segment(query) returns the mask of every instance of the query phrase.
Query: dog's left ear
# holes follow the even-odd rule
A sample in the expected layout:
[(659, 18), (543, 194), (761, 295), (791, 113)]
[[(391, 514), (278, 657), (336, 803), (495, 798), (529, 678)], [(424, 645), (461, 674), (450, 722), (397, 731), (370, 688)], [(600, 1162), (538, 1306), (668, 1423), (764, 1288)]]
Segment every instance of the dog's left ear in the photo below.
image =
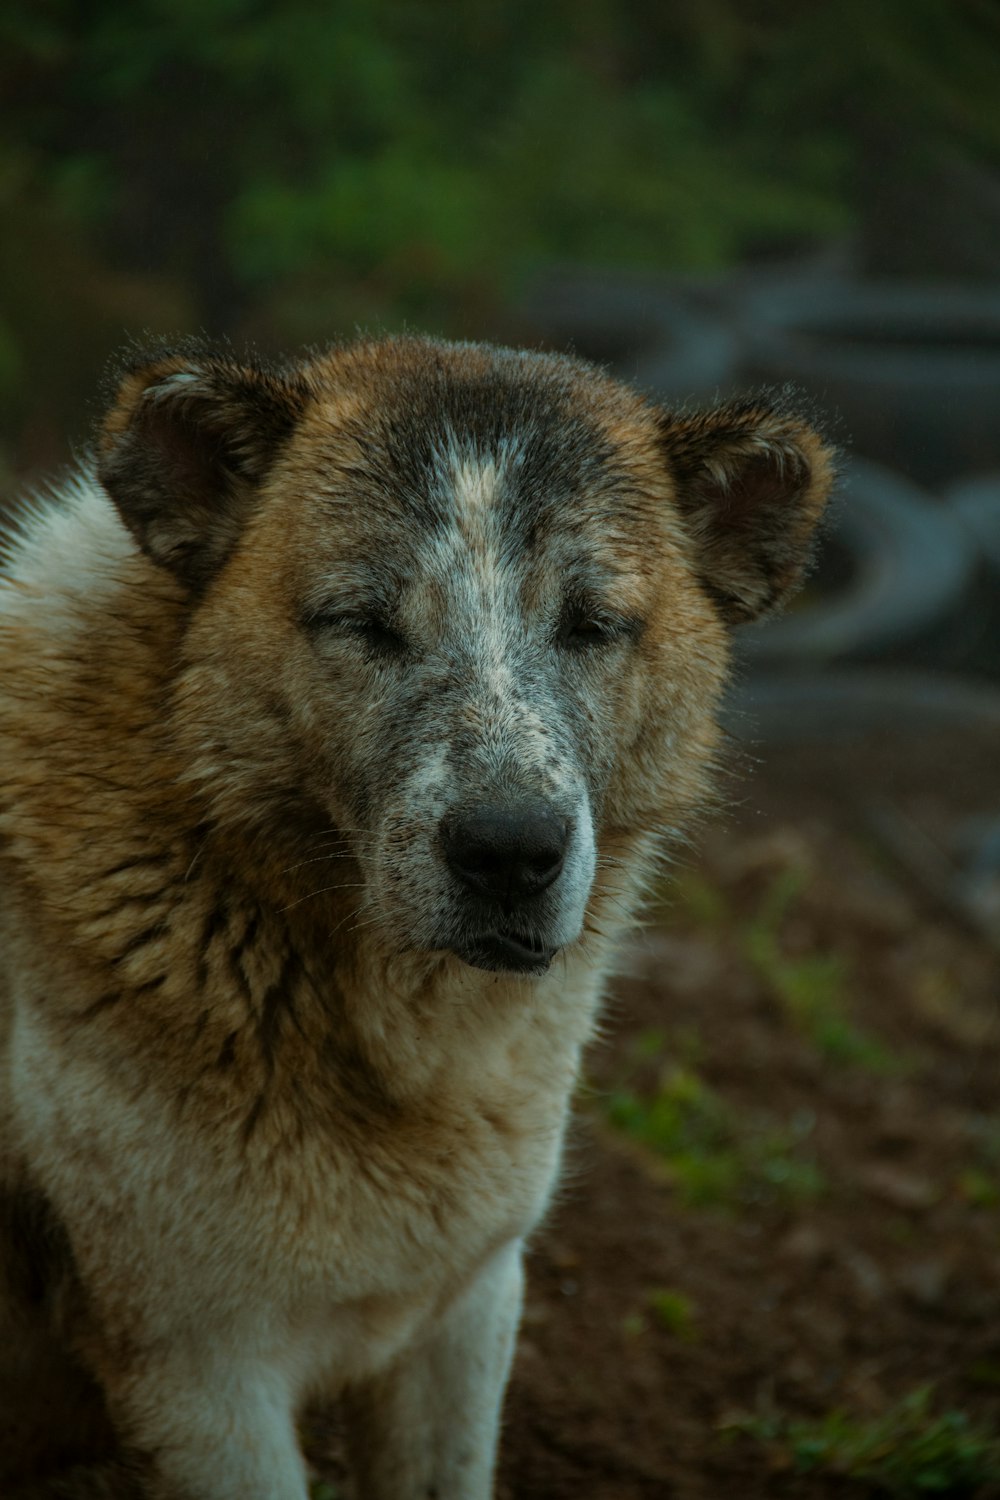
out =
[(729, 624), (743, 623), (780, 608), (797, 587), (809, 560), (815, 528), (831, 491), (834, 477), (833, 450), (800, 418), (750, 402), (734, 402), (705, 412), (686, 414), (658, 413), (663, 448), (675, 486), (675, 500), (695, 545), (701, 580)]

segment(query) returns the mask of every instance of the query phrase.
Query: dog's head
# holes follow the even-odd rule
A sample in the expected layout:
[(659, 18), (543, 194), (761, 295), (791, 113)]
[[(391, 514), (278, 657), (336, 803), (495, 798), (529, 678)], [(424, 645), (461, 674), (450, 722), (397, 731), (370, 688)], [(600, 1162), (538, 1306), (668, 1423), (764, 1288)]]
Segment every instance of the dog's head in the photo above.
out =
[(334, 905), (373, 923), (390, 948), (452, 952), (478, 968), (537, 973), (580, 935), (594, 891), (613, 888), (614, 860), (637, 841), (681, 823), (704, 795), (716, 737), (714, 715), (726, 672), (728, 626), (778, 607), (799, 581), (831, 480), (830, 451), (795, 415), (750, 401), (672, 416), (578, 360), (411, 338), (350, 345), (292, 367), (271, 367), (192, 348), (140, 358), (123, 379), (100, 436), (99, 477), (143, 553), (175, 576), (187, 622), (172, 719), (214, 820), (264, 829), (337, 830), (361, 885)]

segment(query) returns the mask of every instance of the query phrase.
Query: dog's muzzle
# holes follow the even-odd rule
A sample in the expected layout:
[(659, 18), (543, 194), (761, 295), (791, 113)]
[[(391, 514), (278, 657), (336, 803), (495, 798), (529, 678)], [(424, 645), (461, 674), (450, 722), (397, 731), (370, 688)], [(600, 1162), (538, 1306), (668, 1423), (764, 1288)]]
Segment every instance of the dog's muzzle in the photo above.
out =
[(558, 948), (545, 943), (544, 928), (549, 924), (540, 909), (540, 899), (562, 874), (572, 833), (572, 820), (560, 815), (543, 799), (531, 799), (512, 805), (485, 805), (447, 816), (440, 825), (440, 844), (448, 867), (469, 902), (470, 933), (455, 950), (467, 962), (478, 968), (524, 973), (545, 971)]

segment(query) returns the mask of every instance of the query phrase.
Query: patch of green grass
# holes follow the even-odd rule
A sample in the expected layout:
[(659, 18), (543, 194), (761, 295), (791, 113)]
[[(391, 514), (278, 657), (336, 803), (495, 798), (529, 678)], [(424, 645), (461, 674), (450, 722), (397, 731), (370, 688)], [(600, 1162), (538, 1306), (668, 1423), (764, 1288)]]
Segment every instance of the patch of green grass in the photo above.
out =
[(672, 881), (657, 909), (665, 924), (688, 926), (707, 933), (724, 933), (734, 940), (742, 957), (771, 992), (795, 1027), (823, 1056), (836, 1063), (863, 1067), (878, 1072), (898, 1072), (901, 1060), (850, 1019), (850, 968), (845, 958), (836, 952), (815, 951), (794, 955), (786, 953), (782, 928), (801, 898), (809, 877), (806, 868), (791, 864), (773, 878), (749, 921), (740, 921), (725, 892), (698, 871), (683, 871)]
[(804, 871), (793, 867), (782, 872), (767, 891), (753, 920), (742, 930), (744, 952), (760, 979), (764, 982), (801, 1033), (825, 1056), (834, 1062), (864, 1067), (879, 1072), (897, 1071), (899, 1059), (849, 1019), (849, 967), (842, 956), (831, 952), (812, 952), (796, 956), (785, 954), (781, 937), (782, 924), (801, 893), (805, 879)]
[(629, 1070), (641, 1071), (647, 1063), (655, 1063), (666, 1056), (688, 1068), (696, 1068), (702, 1060), (704, 1049), (703, 1039), (695, 1027), (686, 1025), (667, 1028), (653, 1027), (633, 1035), (626, 1044), (626, 1059)]
[(694, 1342), (698, 1336), (695, 1305), (685, 1294), (673, 1288), (660, 1287), (647, 1290), (643, 1306), (626, 1314), (621, 1323), (622, 1332), (629, 1340), (647, 1334), (652, 1322), (683, 1342)]
[(605, 1107), (611, 1124), (653, 1152), (664, 1164), (683, 1201), (692, 1206), (734, 1206), (747, 1202), (800, 1200), (817, 1196), (825, 1187), (819, 1169), (801, 1150), (812, 1123), (803, 1121), (791, 1129), (740, 1118), (690, 1066), (666, 1066), (652, 1092), (623, 1085), (612, 1092)]
[(970, 1149), (967, 1165), (957, 1176), (955, 1190), (962, 1199), (976, 1209), (992, 1211), (1000, 1207), (1000, 1116), (977, 1114), (968, 1118), (966, 1125)]
[(959, 1175), (956, 1186), (961, 1197), (973, 1207), (983, 1209), (994, 1209), (1000, 1205), (1000, 1182), (994, 1174), (976, 1167), (970, 1167)]
[(638, 1338), (646, 1332), (648, 1327), (647, 1321), (641, 1312), (635, 1311), (629, 1313), (622, 1319), (621, 1328), (624, 1335), (629, 1339)]
[(654, 1027), (639, 1033), (630, 1038), (628, 1044), (628, 1055), (630, 1062), (640, 1064), (651, 1059), (656, 1059), (662, 1055), (668, 1044), (668, 1035), (664, 1028)]
[(796, 1421), (783, 1416), (742, 1418), (728, 1425), (729, 1430), (743, 1431), (777, 1449), (802, 1473), (821, 1473), (861, 1482), (884, 1494), (906, 1500), (931, 1495), (955, 1497), (972, 1496), (982, 1486), (1000, 1481), (1000, 1443), (996, 1435), (976, 1426), (965, 1413), (953, 1409), (936, 1416), (931, 1412), (931, 1387), (921, 1387), (876, 1418), (862, 1419), (839, 1409), (816, 1421)]
[(728, 925), (733, 917), (725, 892), (698, 871), (689, 869), (679, 871), (666, 882), (659, 900), (654, 903), (658, 916), (669, 925), (688, 925), (713, 931)]
[(679, 1339), (692, 1342), (697, 1336), (695, 1309), (691, 1299), (681, 1292), (671, 1288), (654, 1288), (647, 1293), (647, 1305), (658, 1324)]
[(339, 1500), (338, 1491), (328, 1481), (316, 1480), (310, 1485), (310, 1500)]

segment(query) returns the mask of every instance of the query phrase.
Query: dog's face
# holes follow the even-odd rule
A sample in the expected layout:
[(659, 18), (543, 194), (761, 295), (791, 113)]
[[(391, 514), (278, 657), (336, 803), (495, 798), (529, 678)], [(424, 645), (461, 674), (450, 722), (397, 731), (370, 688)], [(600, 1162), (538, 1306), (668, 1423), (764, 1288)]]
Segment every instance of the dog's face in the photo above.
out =
[(478, 968), (537, 973), (581, 933), (593, 886), (621, 840), (681, 822), (703, 795), (727, 656), (726, 623), (773, 608), (797, 581), (829, 484), (829, 454), (800, 420), (749, 405), (674, 420), (581, 362), (477, 347), (390, 340), (350, 347), (285, 371), (237, 365), (198, 350), (151, 358), (126, 377), (105, 426), (99, 475), (144, 551), (178, 578), (190, 613), (174, 714), (217, 820), (336, 828), (362, 873), (354, 906), (397, 950), (449, 950)]

